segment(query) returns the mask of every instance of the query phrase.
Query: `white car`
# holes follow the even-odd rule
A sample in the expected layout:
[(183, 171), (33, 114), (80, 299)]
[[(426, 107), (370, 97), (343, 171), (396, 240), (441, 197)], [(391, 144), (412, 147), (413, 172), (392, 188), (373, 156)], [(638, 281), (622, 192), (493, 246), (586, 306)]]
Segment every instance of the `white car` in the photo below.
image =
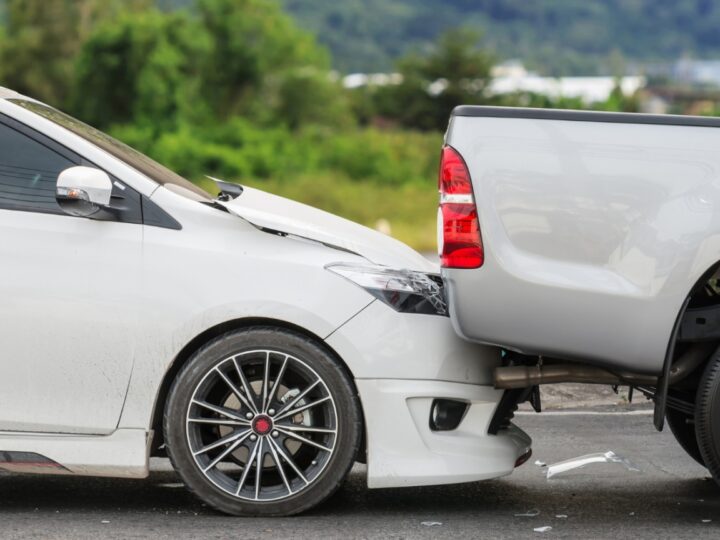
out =
[(492, 387), (492, 371), (501, 361), (499, 349), (462, 341), (451, 328), (437, 267), (400, 242), (346, 220), (260, 191), (220, 182), (221, 194), (216, 199), (160, 165), (106, 135), (46, 105), (0, 87), (0, 357), (0, 467), (10, 471), (146, 478), (151, 455), (168, 455), (185, 484), (206, 503), (226, 513), (241, 515), (286, 515), (301, 512), (321, 502), (339, 486), (355, 461), (366, 461), (368, 487), (410, 486), (472, 481), (507, 475), (530, 454), (530, 438), (510, 423), (513, 408), (500, 403), (503, 392)]

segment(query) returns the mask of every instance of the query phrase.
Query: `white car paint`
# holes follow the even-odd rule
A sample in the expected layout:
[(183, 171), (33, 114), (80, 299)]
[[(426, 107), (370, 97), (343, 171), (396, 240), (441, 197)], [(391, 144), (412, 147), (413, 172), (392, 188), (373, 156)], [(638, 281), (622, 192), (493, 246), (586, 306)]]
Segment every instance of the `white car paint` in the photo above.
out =
[[(68, 147), (159, 206), (183, 227), (179, 230), (148, 225), (122, 223), (0, 209), (0, 279), (0, 326), (6, 330), (0, 348), (0, 451), (34, 452), (64, 467), (62, 471), (48, 466), (46, 472), (135, 477), (146, 476), (156, 413), (164, 408), (162, 389), (173, 363), (202, 332), (232, 321), (262, 319), (297, 326), (330, 346), (347, 366), (359, 390), (366, 423), (370, 485), (374, 487), (468, 481), (508, 474), (530, 445), (529, 438), (513, 428), (492, 436), (486, 432), (501, 394), (491, 387), (491, 370), (499, 361), (497, 349), (465, 342), (455, 335), (448, 317), (398, 313), (346, 279), (324, 269), (327, 264), (368, 262), (435, 273), (436, 266), (395, 240), (332, 215), (248, 188), (238, 199), (224, 204), (232, 214), (197, 202), (159, 184), (76, 134), (6, 100), (14, 95), (0, 89), (0, 112)], [(472, 404), (459, 430), (442, 433), (429, 432), (430, 402), (437, 397), (465, 399)], [(261, 231), (261, 227), (282, 231), (282, 235)]]

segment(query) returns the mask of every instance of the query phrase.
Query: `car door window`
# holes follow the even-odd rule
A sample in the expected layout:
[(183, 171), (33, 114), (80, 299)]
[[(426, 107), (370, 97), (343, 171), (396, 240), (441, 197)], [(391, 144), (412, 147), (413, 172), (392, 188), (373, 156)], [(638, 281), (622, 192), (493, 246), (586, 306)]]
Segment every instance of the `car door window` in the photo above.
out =
[(55, 199), (55, 189), (57, 177), (61, 171), (76, 164), (74, 162), (7, 125), (0, 123), (0, 209), (21, 210), (48, 213), (63, 214)]

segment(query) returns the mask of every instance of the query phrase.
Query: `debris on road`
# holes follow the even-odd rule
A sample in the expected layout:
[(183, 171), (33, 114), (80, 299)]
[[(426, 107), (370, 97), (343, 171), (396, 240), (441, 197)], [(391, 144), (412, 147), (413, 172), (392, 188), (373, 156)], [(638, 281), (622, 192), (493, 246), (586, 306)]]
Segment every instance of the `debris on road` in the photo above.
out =
[(534, 532), (543, 533), (552, 530), (552, 527), (550, 526), (542, 526), (544, 527), (533, 528)]
[(567, 519), (568, 517), (567, 515), (563, 514), (559, 514), (555, 516), (558, 519)]
[(588, 466), (587, 465), (604, 463), (621, 465), (631, 472), (640, 472), (640, 470), (629, 460), (616, 454), (612, 451), (608, 451), (604, 453), (589, 454), (559, 462), (548, 466), (547, 471), (547, 479), (549, 480), (557, 475)]
[(537, 466), (540, 467), (545, 467), (548, 465), (544, 462), (539, 460), (537, 460), (533, 463)]
[(429, 527), (438, 526), (442, 526), (442, 522), (434, 521), (425, 521), (421, 522), (421, 525)]
[(514, 514), (515, 517), (535, 517), (539, 515), (540, 511), (537, 509), (533, 509), (526, 511), (528, 512)]

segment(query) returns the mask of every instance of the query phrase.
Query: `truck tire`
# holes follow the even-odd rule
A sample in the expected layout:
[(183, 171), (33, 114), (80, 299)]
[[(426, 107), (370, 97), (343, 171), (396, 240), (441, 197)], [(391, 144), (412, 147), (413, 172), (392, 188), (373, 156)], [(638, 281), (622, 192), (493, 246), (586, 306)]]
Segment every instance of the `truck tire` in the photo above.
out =
[(703, 460), (716, 482), (720, 485), (720, 348), (711, 358), (702, 376), (697, 392), (695, 418), (695, 427), (699, 449)]
[(699, 448), (695, 426), (689, 421), (694, 419), (686, 414), (669, 408), (666, 413), (666, 419), (671, 431), (679, 444), (686, 452), (691, 457), (705, 468), (705, 463)]

